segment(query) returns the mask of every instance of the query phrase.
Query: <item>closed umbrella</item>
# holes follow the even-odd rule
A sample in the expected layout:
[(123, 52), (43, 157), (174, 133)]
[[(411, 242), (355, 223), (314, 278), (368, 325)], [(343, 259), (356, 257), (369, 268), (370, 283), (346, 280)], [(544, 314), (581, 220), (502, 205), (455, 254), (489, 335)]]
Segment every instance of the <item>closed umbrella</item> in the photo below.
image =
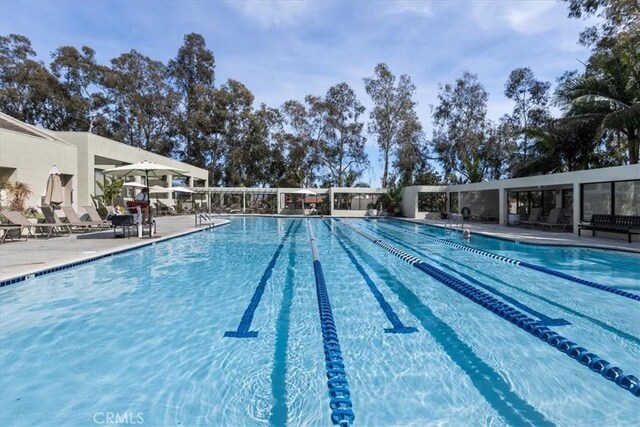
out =
[(60, 173), (57, 167), (54, 165), (51, 170), (47, 181), (44, 203), (46, 205), (56, 206), (62, 204), (64, 200), (62, 186), (60, 177)]

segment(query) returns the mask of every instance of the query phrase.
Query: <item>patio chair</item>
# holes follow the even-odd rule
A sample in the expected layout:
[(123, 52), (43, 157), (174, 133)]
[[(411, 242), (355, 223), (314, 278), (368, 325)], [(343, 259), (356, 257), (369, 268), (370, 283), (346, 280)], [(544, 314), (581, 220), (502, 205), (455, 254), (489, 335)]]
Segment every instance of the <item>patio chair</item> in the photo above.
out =
[(105, 224), (101, 221), (93, 222), (95, 221), (82, 221), (76, 212), (72, 207), (62, 207), (62, 211), (63, 211), (67, 219), (67, 223), (74, 227), (83, 228), (86, 232), (93, 228), (98, 228), (101, 230), (105, 228), (108, 228), (108, 224)]
[(20, 226), (20, 234), (23, 230), (27, 230), (27, 237), (31, 236), (35, 238), (37, 237), (36, 233), (39, 233), (41, 237), (49, 238), (53, 234), (59, 236), (60, 231), (65, 229), (70, 232), (70, 229), (67, 225), (63, 224), (37, 223), (37, 224), (31, 222), (19, 212), (6, 210), (0, 212), (10, 223), (12, 225)]
[(84, 209), (88, 215), (91, 222), (98, 223), (102, 223), (105, 227), (109, 227), (110, 225), (108, 220), (104, 219), (102, 219), (96, 208), (93, 206), (83, 206)]
[[(0, 244), (4, 243), (7, 238), (14, 242), (16, 238), (19, 240), (21, 239), (21, 235), (22, 227), (18, 225), (0, 224), (0, 232), (3, 232), (0, 236)], [(25, 237), (25, 241), (28, 239)]]
[(552, 208), (546, 220), (539, 223), (540, 226), (544, 228), (548, 226), (550, 229), (557, 228), (561, 230), (559, 231), (564, 231), (569, 224), (564, 221), (564, 217), (563, 210), (559, 208)]
[(54, 209), (50, 206), (41, 206), (40, 209), (45, 217), (45, 223), (50, 224), (56, 224), (67, 227), (71, 231), (75, 229), (81, 229), (84, 231), (88, 231), (88, 228), (83, 224), (76, 224), (69, 222), (65, 222), (60, 218), (55, 213)]
[(541, 221), (541, 213), (542, 209), (540, 208), (532, 208), (530, 212), (529, 216), (527, 220), (522, 220), (520, 221), (520, 225), (526, 225), (531, 226), (539, 224)]

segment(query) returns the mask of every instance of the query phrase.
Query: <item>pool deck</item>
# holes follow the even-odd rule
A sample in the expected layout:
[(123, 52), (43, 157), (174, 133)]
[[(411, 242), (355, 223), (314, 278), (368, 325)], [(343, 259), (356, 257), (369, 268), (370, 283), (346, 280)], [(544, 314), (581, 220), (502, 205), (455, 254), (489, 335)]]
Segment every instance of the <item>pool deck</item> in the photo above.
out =
[[(74, 233), (68, 236), (35, 239), (30, 237), (27, 241), (6, 242), (0, 246), (0, 282), (5, 282), (12, 279), (59, 267), (150, 244), (182, 235), (200, 231), (203, 227), (196, 227), (194, 216), (168, 216), (156, 218), (158, 233), (152, 238), (146, 237), (114, 238), (113, 229), (86, 233)], [(472, 234), (480, 234), (493, 237), (533, 244), (583, 246), (629, 251), (640, 253), (640, 242), (627, 243), (623, 235), (613, 238), (592, 237), (588, 231), (581, 237), (568, 232), (545, 231), (540, 229), (507, 226), (475, 222), (465, 223), (465, 228), (469, 228)], [(446, 221), (430, 220), (399, 219), (401, 220), (426, 224), (442, 227), (446, 226)], [(211, 226), (219, 226), (230, 223), (227, 218), (215, 218)]]
[[(640, 253), (640, 242), (627, 243), (627, 235), (619, 234), (612, 234), (613, 238), (599, 237), (591, 237), (591, 231), (586, 231), (580, 236), (569, 232), (551, 231), (538, 228), (531, 228), (516, 226), (508, 226), (492, 223), (472, 222), (464, 222), (464, 228), (471, 230), (471, 235), (476, 234), (524, 243), (542, 245), (582, 246), (613, 250), (619, 250)], [(430, 219), (426, 220), (422, 219), (410, 219), (400, 218), (400, 220), (436, 226), (444, 228), (447, 224), (447, 220)], [(461, 226), (457, 225), (453, 227), (456, 230), (460, 230)]]
[(81, 261), (95, 258), (129, 249), (141, 247), (178, 236), (200, 231), (204, 228), (221, 226), (229, 223), (229, 219), (215, 218), (210, 225), (196, 227), (194, 216), (167, 216), (155, 218), (157, 226), (157, 233), (151, 239), (147, 236), (140, 238), (133, 235), (129, 238), (114, 238), (114, 230), (110, 228), (100, 231), (81, 233), (75, 233), (47, 239), (41, 238), (29, 238), (25, 243), (24, 238), (20, 241), (7, 241), (0, 246), (0, 282)]

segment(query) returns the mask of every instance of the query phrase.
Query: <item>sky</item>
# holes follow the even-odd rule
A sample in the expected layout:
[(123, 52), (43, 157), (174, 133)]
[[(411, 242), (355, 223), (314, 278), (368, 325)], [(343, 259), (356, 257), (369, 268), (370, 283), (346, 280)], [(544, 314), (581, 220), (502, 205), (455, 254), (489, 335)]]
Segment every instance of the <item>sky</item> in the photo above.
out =
[[(364, 89), (363, 78), (372, 76), (376, 65), (384, 61), (396, 76), (407, 74), (416, 86), (417, 112), (429, 139), (431, 132), (431, 106), (436, 105), (439, 85), (455, 82), (466, 70), (476, 74), (489, 93), (488, 116), (494, 120), (513, 110), (513, 103), (504, 96), (504, 84), (514, 68), (529, 67), (538, 79), (551, 82), (568, 70), (581, 70), (590, 52), (577, 43), (579, 34), (588, 23), (568, 18), (567, 4), (552, 0), (317, 1), (224, 1), (84, 0), (26, 1), (2, 0), (0, 4), (0, 35), (15, 33), (29, 37), (40, 60), (49, 63), (51, 53), (60, 45), (89, 46), (95, 50), (98, 62), (108, 64), (111, 59), (133, 49), (165, 63), (175, 56), (187, 33), (200, 33), (216, 60), (216, 85), (220, 86), (228, 79), (239, 80), (253, 92), (256, 107), (263, 103), (274, 108), (291, 99), (302, 101), (307, 94), (322, 96), (336, 83), (347, 82), (367, 109), (362, 120), (367, 121), (371, 103)], [(367, 151), (372, 166), (361, 179), (374, 186), (379, 185), (382, 167), (375, 140), (369, 136)]]

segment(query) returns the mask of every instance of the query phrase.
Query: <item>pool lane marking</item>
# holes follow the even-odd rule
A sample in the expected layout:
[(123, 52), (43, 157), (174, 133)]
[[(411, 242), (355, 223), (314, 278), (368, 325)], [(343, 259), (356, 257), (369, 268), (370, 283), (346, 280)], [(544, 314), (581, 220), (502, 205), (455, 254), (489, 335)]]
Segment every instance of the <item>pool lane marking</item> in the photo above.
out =
[[(250, 331), (251, 324), (256, 310), (260, 302), (268, 281), (271, 276), (277, 260), (283, 248), (285, 243), (291, 232), (294, 223), (292, 223), (285, 233), (270, 262), (264, 272), (255, 290), (251, 300), (244, 313), (236, 331), (228, 331), (224, 333), (224, 337), (239, 338), (253, 338), (257, 337), (258, 333), (257, 331)], [(299, 223), (295, 230), (297, 231), (301, 223)]]
[[(456, 365), (466, 374), (469, 380), (487, 402), (505, 421), (507, 425), (519, 426), (523, 425), (544, 426), (554, 425), (524, 399), (518, 395), (505, 379), (492, 367), (480, 357), (476, 353), (470, 345), (464, 342), (452, 328), (432, 311), (427, 304), (392, 273), (386, 267), (382, 262), (378, 262), (365, 248), (352, 240), (342, 228), (337, 228), (336, 232), (341, 234), (354, 252), (377, 273), (391, 291), (397, 295), (399, 301), (405, 305), (410, 313), (417, 318), (422, 326), (452, 361)], [(393, 357), (403, 356), (396, 352)], [(434, 387), (428, 384), (424, 387)]]
[(276, 324), (276, 332), (274, 350), (274, 361), (271, 378), (272, 386), (272, 393), (274, 401), (269, 419), (269, 426), (286, 426), (288, 418), (287, 393), (287, 384), (286, 380), (287, 370), (287, 362), (288, 344), (290, 331), (291, 313), (291, 308), (293, 303), (296, 255), (296, 240), (292, 239), (290, 243), (289, 258), (285, 283), (282, 292), (282, 302)]
[(582, 285), (587, 286), (635, 300), (640, 301), (640, 295), (632, 293), (619, 289), (583, 279), (555, 270), (542, 266), (510, 258), (474, 248), (447, 240), (434, 237), (420, 231), (413, 232), (421, 235), (432, 241), (450, 246), (502, 262), (530, 269), (567, 280)]
[(341, 349), (324, 276), (319, 258), (315, 237), (308, 218), (307, 225), (312, 254), (320, 320), (323, 339), (325, 359), (325, 365), (328, 379), (327, 384), (329, 391), (332, 423), (344, 427), (351, 426), (355, 418), (352, 408), (351, 395), (348, 385), (346, 369), (342, 357)]
[[(442, 267), (452, 271), (468, 281), (480, 287), (481, 287), (498, 296), (512, 305), (537, 317), (541, 320), (541, 324), (548, 326), (566, 326), (572, 324), (563, 318), (554, 319), (524, 304), (512, 297), (503, 293), (497, 289), (481, 282), (477, 279), (453, 268), (445, 263), (439, 261), (432, 258), (433, 262)], [(405, 243), (391, 236), (385, 231), (380, 229), (378, 232), (384, 234), (385, 238), (409, 250), (411, 250), (428, 257), (429, 255), (417, 249), (413, 248)], [(464, 267), (474, 270), (470, 267), (466, 266)]]
[[(581, 318), (597, 325), (601, 328), (628, 341), (640, 346), (640, 338), (624, 331), (616, 328), (596, 318), (590, 316), (559, 303), (534, 292), (508, 284), (483, 272), (462, 264), (450, 258), (448, 261), (469, 269), (491, 280), (494, 280), (509, 288), (545, 302), (546, 303), (566, 312), (573, 316)], [(448, 267), (446, 264), (438, 263), (454, 271), (455, 271), (452, 267)], [(405, 231), (403, 227), (398, 230)], [(416, 251), (419, 253), (424, 253), (420, 251)], [(550, 324), (543, 322), (548, 326)], [(375, 225), (379, 226), (379, 222)]]
[(620, 387), (628, 391), (635, 397), (640, 397), (640, 382), (636, 376), (629, 374), (625, 375), (622, 369), (612, 365), (607, 361), (543, 325), (538, 321), (496, 299), (492, 296), (433, 266), (396, 248), (380, 239), (375, 238), (350, 224), (340, 220), (335, 219), (340, 223), (413, 266), (463, 296), (484, 307), (523, 330), (531, 334), (566, 354), (591, 370), (601, 375), (606, 379), (614, 382)]
[[(380, 307), (393, 327), (391, 328), (384, 328), (385, 333), (414, 333), (418, 331), (415, 327), (405, 326), (394, 311), (390, 304), (386, 300), (384, 296), (376, 285), (349, 249), (344, 244), (341, 237), (334, 234), (336, 237), (339, 244), (345, 252), (354, 266), (361, 275), (365, 281), (373, 295), (376, 299)], [(322, 222), (328, 227), (330, 233), (333, 234), (330, 225), (325, 221)]]

